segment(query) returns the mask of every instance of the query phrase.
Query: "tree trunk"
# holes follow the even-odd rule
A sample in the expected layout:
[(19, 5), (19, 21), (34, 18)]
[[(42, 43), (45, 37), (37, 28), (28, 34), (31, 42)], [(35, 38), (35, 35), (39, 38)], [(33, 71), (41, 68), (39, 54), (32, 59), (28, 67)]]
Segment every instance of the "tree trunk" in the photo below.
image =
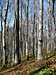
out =
[(22, 21), (23, 23), (22, 18), (22, 10), (23, 12), (22, 5), (22, 0), (21, 1), (21, 29), (20, 27), (21, 31), (20, 29), (21, 33), (21, 38), (20, 36), (21, 40), (20, 38), (21, 46), (21, 51), (23, 57), (23, 25)]
[(3, 62), (2, 64), (3, 54), (3, 44), (2, 39), (3, 41), (2, 37), (2, 33), (3, 29), (2, 24), (2, 13), (3, 7), (1, 7), (1, 59), (0, 63), (2, 66)]
[(52, 49), (55, 49), (56, 48), (55, 43), (55, 19), (54, 12), (54, 8), (55, 0), (52, 0), (53, 5), (52, 8), (52, 13), (53, 25), (53, 36), (54, 36), (53, 40), (54, 48)]
[(51, 28), (50, 23), (50, 0), (48, 0), (48, 26), (47, 37), (47, 53), (49, 53), (51, 48), (50, 45), (50, 44), (51, 40), (50, 42), (51, 37), (50, 26)]
[(27, 47), (26, 52), (27, 58), (28, 60), (29, 52), (30, 51), (27, 51), (29, 46), (28, 45), (28, 39), (29, 41), (28, 32), (29, 32), (28, 29), (29, 25), (28, 27), (29, 23), (29, 0), (27, 0), (27, 36), (26, 41), (27, 39), (26, 45), (26, 49)]
[(18, 63), (22, 62), (21, 61), (21, 57), (19, 47), (19, 0), (17, 0), (16, 5), (16, 50)]
[(7, 57), (6, 44), (6, 23), (8, 11), (9, 4), (9, 0), (8, 0), (7, 9), (6, 10), (4, 22), (3, 29), (3, 64), (7, 64)]
[(43, 0), (40, 0), (40, 10), (39, 23), (39, 30), (38, 43), (38, 60), (41, 59), (42, 59), (42, 51), (43, 39)]

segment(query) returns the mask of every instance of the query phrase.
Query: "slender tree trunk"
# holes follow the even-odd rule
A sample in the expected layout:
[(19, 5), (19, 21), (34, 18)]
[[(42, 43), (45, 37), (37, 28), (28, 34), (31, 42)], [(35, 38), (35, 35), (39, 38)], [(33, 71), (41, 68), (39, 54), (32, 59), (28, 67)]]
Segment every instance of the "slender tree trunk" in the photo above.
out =
[(12, 43), (13, 41), (12, 45), (13, 43), (12, 54), (12, 66), (14, 63), (14, 34), (13, 36), (13, 37)]
[(4, 30), (3, 35), (4, 33), (3, 38), (4, 43), (3, 41), (4, 44), (3, 45), (3, 50), (5, 54), (4, 58), (5, 56), (5, 64), (7, 64), (8, 60), (7, 55), (6, 44), (6, 23), (8, 11), (9, 5), (9, 0), (8, 1), (6, 12), (4, 22)]
[(43, 39), (43, 0), (40, 0), (40, 10), (39, 23), (39, 30), (38, 43), (38, 59), (42, 59), (42, 51)]
[(4, 24), (3, 27), (3, 66), (5, 63), (5, 52), (4, 45), (5, 47), (4, 39), (4, 35), (5, 37), (4, 32)]
[(16, 8), (16, 14), (17, 12), (16, 17), (16, 50), (18, 63), (22, 62), (21, 61), (21, 57), (19, 47), (19, 0), (17, 0), (17, 1), (16, 5), (17, 3)]
[(35, 12), (34, 14), (34, 19), (33, 30), (33, 57), (35, 57), (35, 47), (34, 49), (35, 45), (35, 39), (34, 34), (35, 22)]
[(50, 0), (48, 0), (48, 26), (47, 37), (47, 53), (51, 52), (50, 51), (50, 47), (49, 49), (50, 45), (50, 41), (51, 37), (50, 28)]
[(14, 42), (15, 46), (15, 50), (14, 53), (15, 51), (14, 56), (14, 63), (17, 64), (17, 58), (16, 47), (16, 7), (17, 1), (16, 3), (17, 0), (15, 2), (15, 20), (14, 31), (15, 37)]
[(35, 57), (35, 35), (34, 37), (35, 31), (35, 21), (36, 11), (35, 4), (35, 0), (34, 1), (34, 18), (33, 29), (33, 57)]
[(22, 9), (23, 11), (22, 6), (22, 0), (21, 1), (21, 29), (20, 27), (21, 31), (20, 29), (21, 33), (21, 41), (20, 39), (21, 45), (21, 52), (23, 56), (23, 26), (22, 21), (23, 23), (22, 18)]
[[(34, 51), (35, 57), (36, 59), (36, 55), (37, 47), (36, 49), (37, 37), (37, 28), (36, 19), (37, 7), (37, 0), (34, 0), (34, 21), (33, 32), (35, 35), (34, 37), (35, 39), (33, 43), (34, 47)], [(35, 43), (34, 44), (34, 42), (35, 42)]]
[(54, 48), (52, 49), (55, 49), (56, 48), (55, 45), (55, 19), (54, 12), (54, 8), (55, 0), (52, 0), (53, 5), (52, 8), (52, 12), (53, 24), (53, 33), (54, 39), (53, 40)]
[(3, 48), (2, 36), (3, 27), (2, 26), (2, 13), (3, 7), (1, 7), (1, 63), (0, 61), (2, 67), (3, 62), (2, 64), (3, 55), (3, 51), (2, 46)]
[(8, 27), (8, 51), (9, 49), (8, 56), (8, 62), (10, 65), (10, 59), (11, 61), (10, 56), (10, 35), (9, 24)]
[(26, 45), (26, 49), (27, 47), (26, 51), (27, 59), (29, 55), (28, 46), (28, 42), (29, 38), (28, 37), (28, 32), (30, 31), (28, 31), (29, 19), (29, 12), (28, 14), (29, 10), (29, 0), (27, 0), (27, 36), (26, 40), (27, 38)]

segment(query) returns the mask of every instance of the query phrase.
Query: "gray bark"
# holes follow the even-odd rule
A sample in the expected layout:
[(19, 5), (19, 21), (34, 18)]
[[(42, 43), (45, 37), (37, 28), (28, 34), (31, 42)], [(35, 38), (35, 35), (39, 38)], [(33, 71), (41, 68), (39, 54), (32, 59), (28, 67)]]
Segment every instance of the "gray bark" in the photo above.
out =
[(40, 10), (39, 23), (39, 30), (38, 43), (38, 58), (37, 56), (38, 60), (41, 59), (42, 59), (42, 51), (43, 39), (43, 0), (40, 0)]

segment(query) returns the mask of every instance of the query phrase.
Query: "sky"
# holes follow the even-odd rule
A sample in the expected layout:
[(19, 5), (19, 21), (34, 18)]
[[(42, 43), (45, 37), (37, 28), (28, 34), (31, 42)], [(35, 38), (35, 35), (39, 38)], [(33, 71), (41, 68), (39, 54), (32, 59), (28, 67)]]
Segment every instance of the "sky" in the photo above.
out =
[[(9, 26), (13, 26), (14, 20), (14, 2), (13, 1), (15, 0), (9, 0), (9, 6), (7, 19), (7, 23), (9, 23)], [(3, 15), (3, 19), (5, 15), (6, 3), (7, 0), (0, 0), (0, 13), (1, 11), (1, 6), (4, 6)], [(1, 29), (1, 16), (0, 18), (0, 31)], [(4, 4), (4, 2), (5, 2), (5, 3)]]
[[(10, 6), (8, 12), (7, 23), (9, 23), (9, 26), (13, 26), (14, 20), (14, 2), (13, 1), (15, 0), (9, 0), (9, 4)], [(44, 9), (46, 12), (47, 8), (47, 0), (44, 0)], [(4, 5), (3, 2), (3, 1), (7, 1), (5, 0), (0, 0), (0, 10), (1, 10), (1, 6)], [(0, 20), (0, 31), (1, 29), (1, 18)], [(33, 0), (30, 1), (33, 2)], [(7, 5), (4, 6), (5, 8), (6, 6)], [(30, 6), (31, 8), (31, 3)], [(4, 13), (5, 15), (5, 10)], [(33, 14), (33, 13), (29, 13), (32, 14)], [(33, 8), (32, 11), (33, 12)], [(6, 3), (5, 2), (5, 4), (6, 4)], [(31, 12), (31, 9), (30, 10)], [(1, 12), (1, 11), (0, 11), (0, 12)]]

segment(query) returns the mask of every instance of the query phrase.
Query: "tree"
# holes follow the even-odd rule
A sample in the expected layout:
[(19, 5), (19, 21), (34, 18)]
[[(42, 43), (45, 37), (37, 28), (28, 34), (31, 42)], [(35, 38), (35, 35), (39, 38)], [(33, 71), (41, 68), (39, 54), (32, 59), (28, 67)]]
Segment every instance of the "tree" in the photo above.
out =
[(18, 63), (22, 62), (21, 61), (21, 57), (19, 47), (19, 0), (17, 0), (16, 3), (16, 50)]
[(52, 13), (53, 25), (53, 30), (54, 40), (53, 38), (54, 46), (54, 50), (55, 48), (55, 19), (54, 12), (54, 8), (55, 0), (52, 0), (53, 5), (52, 6)]
[(36, 54), (37, 50), (36, 52), (37, 48), (36, 46), (38, 45), (36, 45), (37, 43), (37, 28), (36, 19), (37, 7), (37, 0), (34, 0), (34, 17), (33, 30), (33, 55), (36, 59)]
[(47, 53), (51, 52), (48, 50), (50, 50), (49, 45), (50, 47), (50, 39), (51, 35), (50, 30), (50, 11), (51, 13), (50, 8), (50, 0), (48, 0), (48, 27), (47, 38)]
[[(49, 50), (53, 50), (55, 45), (54, 39), (55, 35), (55, 23), (54, 10), (54, 6), (55, 0), (48, 0), (48, 31), (47, 35), (48, 33), (47, 40), (47, 53), (51, 51)], [(51, 5), (53, 3), (52, 7), (51, 9)]]
[(41, 59), (42, 59), (42, 51), (43, 39), (43, 0), (40, 0), (40, 10), (39, 23), (39, 30), (38, 43), (38, 57), (36, 58)]
[(35, 23), (35, 17), (36, 13), (35, 10), (36, 12), (35, 7), (35, 0), (34, 1), (34, 18), (33, 29), (33, 57), (35, 57), (35, 51), (34, 53), (35, 49), (34, 46), (35, 48), (35, 39), (34, 35)]
[[(27, 0), (27, 36), (26, 47), (27, 48), (26, 51), (26, 56), (29, 56), (28, 45), (28, 39), (29, 41), (28, 33), (29, 21), (29, 0)], [(27, 58), (28, 60), (28, 57)]]
[(8, 1), (6, 11), (5, 16), (3, 28), (3, 65), (6, 64), (7, 64), (7, 58), (8, 60), (7, 56), (6, 45), (6, 24), (8, 11), (9, 5), (9, 0)]
[(2, 13), (3, 7), (1, 5), (1, 59), (0, 64), (2, 64), (3, 57), (3, 53), (2, 49), (3, 45), (2, 38), (2, 33), (3, 29), (2, 24)]
[(23, 55), (23, 26), (22, 21), (23, 23), (22, 18), (22, 10), (23, 12), (22, 5), (22, 0), (21, 1), (21, 29), (20, 27), (21, 31), (20, 29), (21, 33), (21, 41), (20, 39), (21, 45), (20, 43), (21, 46), (21, 50)]

